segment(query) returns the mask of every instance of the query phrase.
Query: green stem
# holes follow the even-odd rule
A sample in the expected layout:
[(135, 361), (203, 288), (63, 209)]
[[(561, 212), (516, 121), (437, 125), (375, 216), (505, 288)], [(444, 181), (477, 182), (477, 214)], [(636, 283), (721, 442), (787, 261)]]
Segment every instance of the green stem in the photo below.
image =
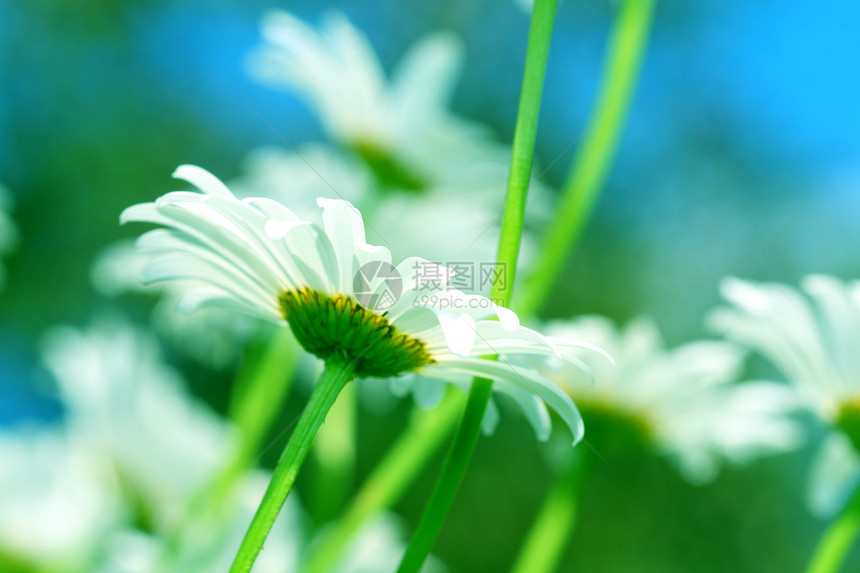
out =
[(432, 410), (415, 410), (406, 430), (366, 480), (359, 492), (340, 519), (326, 532), (320, 542), (314, 546), (307, 558), (303, 573), (324, 573), (331, 570), (333, 566), (343, 555), (349, 541), (366, 521), (383, 508), (390, 507), (403, 493), (455, 426), (464, 403), (464, 395), (456, 390), (449, 390), (440, 406)]
[(556, 570), (572, 532), (578, 513), (580, 496), (591, 470), (591, 465), (587, 456), (590, 452), (577, 451), (568, 469), (558, 475), (525, 541), (511, 573), (551, 573)]
[(564, 187), (556, 215), (545, 235), (535, 264), (524, 286), (525, 296), (519, 301), (518, 310), (524, 314), (537, 314), (563, 270), (603, 187), (620, 138), (621, 131), (631, 102), (644, 53), (656, 0), (626, 0), (621, 9), (612, 33), (601, 88), (582, 144), (579, 149)]
[(521, 241), (527, 193), (530, 182), (543, 86), (552, 32), (558, 0), (536, 0), (531, 20), (522, 85), (512, 148), (512, 156), (497, 255), (497, 260), (504, 274), (504, 282), (494, 281), (490, 297), (501, 306), (510, 306), (511, 296)]
[[(501, 306), (509, 307), (521, 240), (526, 199), (531, 173), (542, 92), (552, 32), (558, 0), (536, 0), (531, 19), (520, 100), (512, 148), (512, 158), (499, 244), (497, 260), (503, 274), (503, 281), (494, 281), (490, 297)], [(492, 380), (475, 377), (471, 386), (466, 406), (434, 490), (398, 569), (398, 573), (415, 573), (420, 570), (436, 539), (461, 483), (481, 430), (481, 425), (492, 391)]]
[(356, 453), (355, 434), (357, 399), (357, 387), (351, 384), (343, 390), (329, 413), (327, 422), (320, 430), (311, 452), (315, 468), (315, 476), (312, 501), (310, 507), (315, 524), (320, 525), (332, 519), (341, 510), (353, 484)]
[(821, 539), (813, 555), (805, 573), (838, 573), (860, 529), (860, 483), (858, 483), (848, 503), (839, 516), (827, 529)]
[[(472, 384), (464, 413), (457, 428), (453, 442), (444, 463), (438, 480), (415, 532), (409, 544), (398, 569), (398, 573), (418, 573), (431, 550), (451, 506), (460, 484), (480, 433), (480, 425), (492, 391), (492, 381), (476, 377)], [(477, 427), (477, 432), (471, 429)]]
[(322, 373), (274, 471), (272, 478), (235, 558), (229, 573), (247, 573), (252, 567), (274, 522), (291, 490), (300, 468), (311, 447), (314, 439), (327, 414), (341, 391), (354, 375), (354, 364), (341, 357), (333, 356), (328, 360)]

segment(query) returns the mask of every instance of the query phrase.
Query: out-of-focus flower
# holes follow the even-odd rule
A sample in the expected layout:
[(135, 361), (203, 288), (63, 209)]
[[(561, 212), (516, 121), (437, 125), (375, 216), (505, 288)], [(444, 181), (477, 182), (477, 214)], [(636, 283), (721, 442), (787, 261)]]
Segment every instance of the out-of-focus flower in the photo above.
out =
[[(10, 195), (2, 185), (0, 185), (0, 256), (6, 255), (14, 248), (17, 243), (18, 237), (17, 229), (9, 214), (12, 204)], [(5, 281), (5, 272), (4, 267), (0, 264), (0, 287), (1, 289)]]
[(807, 406), (833, 431), (826, 437), (812, 470), (808, 493), (809, 506), (819, 515), (828, 515), (838, 510), (860, 477), (860, 345), (860, 282), (845, 283), (831, 276), (811, 275), (802, 280), (802, 293), (783, 284), (749, 282), (729, 277), (722, 283), (722, 294), (734, 306), (715, 310), (709, 319), (713, 327), (733, 340), (757, 350), (775, 365), (795, 388)]
[(102, 538), (126, 517), (119, 489), (111, 469), (101, 457), (73, 435), (58, 428), (25, 428), (18, 431), (0, 433), (0, 571), (86, 571)]
[(155, 535), (166, 532), (230, 447), (230, 429), (213, 413), (187, 395), (177, 374), (160, 360), (156, 342), (149, 334), (112, 317), (84, 330), (57, 326), (44, 337), (43, 360), (55, 379), (65, 413), (62, 422), (56, 426), (13, 430), (0, 434), (0, 569), (9, 560), (22, 570), (33, 569), (80, 573), (91, 571), (106, 549), (105, 542), (117, 531), (133, 528)]
[(333, 355), (352, 362), (357, 377), (397, 377), (411, 371), (466, 387), (476, 375), (496, 380), (496, 388), (517, 400), (542, 437), (549, 434), (548, 405), (557, 411), (578, 440), (582, 433), (581, 419), (571, 399), (534, 369), (515, 366), (502, 357), (499, 361), (482, 360), (485, 355), (557, 357), (585, 367), (570, 351), (582, 347), (599, 350), (585, 343), (564, 339), (550, 339), (520, 325), (516, 314), (479, 295), (469, 295), (445, 286), (454, 275), (449, 269), (412, 256), (394, 268), (387, 248), (367, 244), (361, 214), (347, 201), (320, 199), (322, 225), (300, 219), (282, 204), (261, 197), (238, 201), (216, 177), (197, 167), (182, 166), (175, 175), (197, 185), (203, 192), (171, 192), (153, 202), (130, 207), (122, 214), (122, 221), (150, 222), (167, 227), (147, 232), (137, 240), (140, 249), (154, 256), (144, 269), (144, 282), (189, 280), (207, 284), (191, 288), (184, 299), (192, 305), (211, 304), (234, 308), (289, 326), (307, 352), (325, 360)]
[[(68, 327), (54, 328), (46, 338), (43, 358), (56, 379), (66, 414), (63, 426), (0, 433), (0, 570), (51, 570), (60, 573), (206, 573), (228, 569), (270, 478), (265, 471), (249, 471), (216, 510), (166, 547), (181, 512), (228, 452), (228, 424), (184, 392), (178, 376), (160, 361), (155, 340), (145, 332), (112, 318), (82, 331)], [(298, 499), (292, 496), (279, 516), (254, 569), (262, 573), (298, 572), (302, 553), (312, 541)], [(393, 569), (404, 550), (393, 517), (387, 516), (364, 527), (337, 573), (357, 573)]]
[(83, 331), (68, 327), (57, 327), (46, 335), (44, 347), (44, 361), (56, 380), (66, 411), (66, 427), (78, 440), (82, 440), (110, 464), (122, 487), (147, 508), (149, 519), (156, 523), (166, 523), (176, 518), (184, 500), (197, 489), (216, 467), (230, 447), (231, 434), (226, 424), (207, 408), (186, 397), (180, 377), (161, 360), (156, 341), (148, 334), (122, 322), (107, 321)]
[[(311, 197), (347, 198), (369, 215), (375, 242), (391, 243), (398, 257), (417, 250), (439, 262), (491, 260), (496, 247), (511, 149), (494, 141), (486, 127), (452, 114), (448, 107), (463, 59), (461, 43), (450, 33), (437, 33), (416, 43), (388, 79), (367, 38), (340, 13), (327, 15), (318, 31), (284, 11), (273, 11), (263, 21), (264, 43), (252, 60), (256, 76), (301, 95), (319, 117), (331, 138), (340, 145), (341, 150), (311, 153), (271, 150), (252, 155), (247, 175), (239, 184), (253, 195), (267, 195), (298, 207), (301, 188), (291, 184), (297, 178), (319, 188)], [(549, 192), (535, 182), (530, 193), (529, 224), (538, 225), (548, 216)]]
[[(223, 501), (215, 519), (210, 516), (204, 524), (193, 523), (192, 531), (171, 549), (166, 548), (166, 536), (129, 527), (115, 530), (106, 540), (105, 556), (97, 569), (97, 573), (205, 573), (228, 570), (270, 478), (266, 472), (255, 470), (246, 474), (237, 485), (229, 499)], [(262, 573), (298, 572), (306, 526), (302, 510), (296, 499), (290, 498), (275, 522), (265, 550), (255, 564), (254, 571)]]
[[(487, 149), (497, 152), (504, 148), (491, 143), (487, 130), (450, 113), (448, 105), (462, 62), (462, 45), (451, 33), (438, 33), (420, 40), (404, 57), (389, 80), (368, 39), (340, 13), (328, 13), (318, 31), (288, 13), (278, 10), (267, 14), (262, 25), (264, 44), (253, 59), (253, 70), (263, 79), (301, 94), (314, 109), (331, 138), (348, 146), (363, 158), (384, 186), (417, 190), (427, 185), (428, 180), (445, 175), (449, 170), (440, 168), (434, 163), (454, 161), (466, 168), (468, 158), (487, 157)], [(472, 171), (465, 169), (461, 175), (467, 178)]]
[[(95, 573), (207, 573), (229, 569), (249, 523), (259, 504), (269, 478), (264, 471), (248, 472), (229, 504), (229, 508), (214, 526), (208, 527), (190, 543), (183, 544), (169, 561), (160, 561), (165, 551), (165, 538), (130, 529), (115, 532), (109, 540), (107, 556)], [(373, 573), (396, 570), (405, 547), (402, 540), (400, 523), (393, 515), (384, 514), (365, 524), (356, 535), (338, 565), (332, 568), (332, 573)], [(309, 530), (307, 518), (296, 496), (291, 496), (286, 502), (267, 539), (265, 549), (254, 564), (254, 571), (258, 573), (296, 573), (301, 570), (302, 556), (315, 539)], [(423, 572), (430, 573), (446, 570), (436, 558), (431, 558)]]
[(571, 395), (580, 407), (588, 429), (589, 441), (601, 455), (615, 455), (646, 448), (668, 456), (687, 480), (693, 483), (704, 483), (714, 478), (722, 462), (743, 463), (762, 455), (786, 451), (797, 446), (802, 435), (796, 423), (787, 415), (798, 406), (794, 394), (784, 385), (767, 382), (734, 383), (742, 366), (743, 352), (737, 347), (726, 342), (702, 341), (685, 344), (674, 349), (666, 349), (656, 326), (650, 320), (639, 318), (620, 331), (607, 318), (592, 316), (566, 322), (554, 322), (546, 330), (553, 335), (587, 339), (602, 347), (616, 359), (615, 368), (595, 362), (592, 367), (599, 383), (592, 385), (577, 372), (564, 369), (550, 376)]

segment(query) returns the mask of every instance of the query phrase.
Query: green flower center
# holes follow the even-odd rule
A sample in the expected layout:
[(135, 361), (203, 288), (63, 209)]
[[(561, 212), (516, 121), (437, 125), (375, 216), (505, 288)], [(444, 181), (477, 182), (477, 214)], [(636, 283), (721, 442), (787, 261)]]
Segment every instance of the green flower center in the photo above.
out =
[(369, 310), (351, 298), (342, 295), (326, 296), (311, 289), (303, 288), (296, 291), (288, 291), (280, 296), (281, 310), (292, 331), (305, 350), (324, 360), (336, 353), (354, 363), (356, 376), (390, 377), (414, 370), (433, 361), (423, 342), (400, 332), (382, 315)]
[(608, 458), (618, 458), (634, 454), (651, 449), (654, 442), (654, 432), (650, 421), (641, 415), (618, 406), (599, 400), (575, 397), (576, 403), (582, 416), (586, 429), (586, 438), (591, 446), (601, 455)]
[(855, 396), (840, 404), (837, 411), (835, 426), (847, 436), (857, 451), (860, 452), (860, 396)]
[(370, 169), (380, 186), (387, 189), (397, 189), (409, 192), (419, 192), (427, 188), (427, 183), (422, 176), (377, 145), (370, 142), (359, 141), (354, 143), (352, 147)]

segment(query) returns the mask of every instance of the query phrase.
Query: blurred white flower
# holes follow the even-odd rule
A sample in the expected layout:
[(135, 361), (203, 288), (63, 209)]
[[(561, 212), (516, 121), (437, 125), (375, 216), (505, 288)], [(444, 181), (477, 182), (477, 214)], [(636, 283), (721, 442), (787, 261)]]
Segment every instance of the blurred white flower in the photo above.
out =
[[(11, 197), (6, 189), (0, 184), (0, 257), (6, 255), (16, 246), (18, 239), (18, 231), (9, 213), (12, 206), (12, 202)], [(5, 268), (0, 263), (0, 287), (1, 289), (5, 281)]]
[[(167, 550), (165, 537), (131, 528), (117, 530), (108, 538), (106, 555), (95, 573), (205, 573), (228, 570), (267, 485), (270, 477), (266, 472), (255, 470), (246, 474), (234, 489), (231, 498), (225, 501), (215, 521), (210, 517), (202, 524), (195, 523), (173, 552)], [(276, 520), (265, 547), (254, 567), (255, 573), (281, 573), (298, 571), (305, 529), (304, 517), (297, 500), (290, 497)], [(168, 553), (172, 557), (164, 559)]]
[[(317, 114), (332, 139), (341, 145), (341, 150), (302, 152), (269, 150), (252, 155), (247, 175), (238, 184), (252, 195), (270, 196), (288, 204), (301, 204), (301, 186), (292, 185), (295, 179), (316, 187), (313, 197), (344, 198), (357, 204), (369, 217), (374, 241), (391, 244), (398, 258), (416, 250), (439, 262), (493, 260), (510, 161), (510, 147), (495, 142), (486, 127), (452, 114), (448, 106), (463, 61), (462, 46), (452, 34), (443, 32), (424, 38), (409, 50), (388, 79), (367, 38), (339, 12), (326, 16), (318, 31), (284, 11), (273, 11), (263, 21), (264, 44), (252, 60), (255, 75), (301, 95)], [(532, 183), (527, 225), (539, 226), (549, 215), (549, 193), (542, 185)], [(524, 256), (529, 256), (530, 236), (525, 236)]]
[(67, 431), (109, 463), (123, 488), (147, 509), (147, 518), (157, 525), (173, 521), (182, 509), (184, 501), (196, 490), (218, 465), (230, 448), (231, 432), (225, 423), (209, 409), (189, 397), (178, 374), (162, 362), (157, 343), (152, 336), (118, 320), (106, 320), (83, 331), (69, 327), (56, 327), (46, 334), (43, 351), (45, 364), (55, 377), (66, 412)]
[[(169, 551), (166, 542), (184, 509), (228, 453), (230, 432), (226, 423), (186, 393), (177, 374), (161, 362), (155, 340), (145, 332), (117, 319), (106, 319), (84, 331), (62, 326), (47, 333), (43, 358), (56, 379), (66, 413), (64, 424), (56, 428), (28, 429), (0, 434), (0, 572), (10, 568), (68, 573), (204, 573), (228, 570), (269, 480), (267, 471), (248, 471), (217, 510), (190, 526)], [(253, 571), (264, 573), (298, 573), (302, 554), (313, 540), (307, 532), (307, 521), (296, 497), (290, 498), (278, 518)], [(390, 515), (365, 526), (335, 573), (373, 572), (395, 568), (404, 549), (396, 522)]]
[(125, 517), (119, 490), (111, 469), (99, 455), (69, 433), (59, 428), (25, 428), (17, 431), (0, 433), (0, 570), (19, 570), (84, 571), (93, 558), (100, 540)]
[(722, 294), (734, 306), (715, 310), (709, 319), (713, 327), (731, 339), (758, 351), (778, 368), (800, 395), (805, 403), (833, 432), (826, 438), (812, 470), (808, 498), (812, 510), (819, 515), (830, 515), (840, 508), (860, 477), (858, 454), (860, 447), (860, 281), (847, 283), (831, 276), (811, 275), (802, 280), (802, 292), (782, 284), (746, 282), (732, 277), (722, 283)]
[(413, 371), (466, 388), (475, 375), (496, 380), (496, 389), (513, 397), (535, 425), (541, 438), (549, 435), (548, 405), (557, 411), (578, 440), (582, 431), (580, 416), (570, 398), (535, 370), (513, 366), (504, 359), (492, 362), (481, 358), (487, 355), (557, 357), (585, 367), (569, 350), (584, 347), (600, 351), (586, 343), (565, 339), (549, 339), (520, 325), (516, 314), (479, 295), (470, 295), (446, 286), (453, 276), (452, 270), (413, 256), (394, 268), (387, 248), (367, 244), (361, 214), (347, 201), (319, 199), (323, 224), (302, 220), (280, 203), (262, 197), (239, 201), (214, 175), (194, 166), (180, 166), (175, 175), (198, 186), (204, 192), (171, 192), (153, 202), (126, 208), (121, 221), (149, 222), (167, 227), (149, 231), (138, 239), (138, 247), (153, 257), (144, 269), (144, 281), (195, 281), (185, 297), (192, 305), (211, 304), (239, 310), (289, 326), (306, 351), (324, 360), (334, 356), (351, 361), (357, 377), (395, 377)]
[[(207, 527), (191, 541), (186, 541), (176, 556), (168, 562), (158, 561), (164, 552), (164, 539), (132, 529), (115, 532), (109, 542), (107, 556), (95, 573), (208, 573), (229, 570), (238, 548), (263, 495), (270, 476), (261, 471), (247, 473), (218, 524)], [(365, 524), (355, 536), (340, 562), (331, 569), (331, 573), (375, 573), (395, 570), (405, 549), (400, 521), (392, 514), (384, 514)], [(254, 573), (297, 573), (301, 570), (302, 556), (317, 538), (309, 532), (308, 519), (296, 496), (290, 496), (279, 514), (267, 539), (265, 547), (254, 565)], [(429, 573), (445, 571), (438, 560), (431, 557), (423, 571)]]
[(552, 376), (575, 400), (582, 410), (588, 429), (588, 439), (598, 449), (649, 447), (670, 458), (688, 481), (700, 484), (715, 478), (722, 462), (741, 464), (762, 455), (782, 452), (798, 446), (802, 435), (796, 423), (788, 416), (798, 405), (794, 394), (784, 385), (766, 382), (734, 383), (742, 366), (743, 353), (738, 347), (724, 342), (702, 341), (685, 344), (674, 349), (666, 349), (656, 326), (649, 320), (640, 318), (619, 331), (607, 318), (593, 316), (552, 323), (545, 329), (553, 335), (587, 339), (602, 347), (615, 358), (615, 367), (596, 361), (591, 364), (598, 382), (593, 385), (575, 371), (564, 369)]
[(262, 22), (263, 45), (252, 59), (252, 72), (262, 79), (300, 94), (315, 111), (332, 138), (355, 149), (371, 163), (388, 169), (392, 186), (418, 187), (423, 185), (424, 178), (438, 176), (439, 170), (433, 168), (433, 162), (443, 159), (454, 160), (458, 151), (471, 157), (484, 154), (489, 141), (487, 130), (449, 113), (448, 106), (463, 58), (461, 42), (452, 34), (443, 32), (422, 39), (404, 56), (389, 80), (368, 39), (339, 12), (326, 15), (318, 31), (285, 11), (277, 10), (269, 13)]

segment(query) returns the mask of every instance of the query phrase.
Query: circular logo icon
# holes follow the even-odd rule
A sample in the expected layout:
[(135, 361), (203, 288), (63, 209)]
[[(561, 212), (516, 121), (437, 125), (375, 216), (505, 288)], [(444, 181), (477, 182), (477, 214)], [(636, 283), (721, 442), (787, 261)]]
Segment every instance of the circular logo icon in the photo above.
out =
[(361, 266), (354, 276), (353, 289), (358, 302), (368, 309), (379, 311), (384, 311), (390, 308), (399, 298), (403, 291), (403, 283), (402, 278), (396, 268), (383, 261), (373, 261)]

